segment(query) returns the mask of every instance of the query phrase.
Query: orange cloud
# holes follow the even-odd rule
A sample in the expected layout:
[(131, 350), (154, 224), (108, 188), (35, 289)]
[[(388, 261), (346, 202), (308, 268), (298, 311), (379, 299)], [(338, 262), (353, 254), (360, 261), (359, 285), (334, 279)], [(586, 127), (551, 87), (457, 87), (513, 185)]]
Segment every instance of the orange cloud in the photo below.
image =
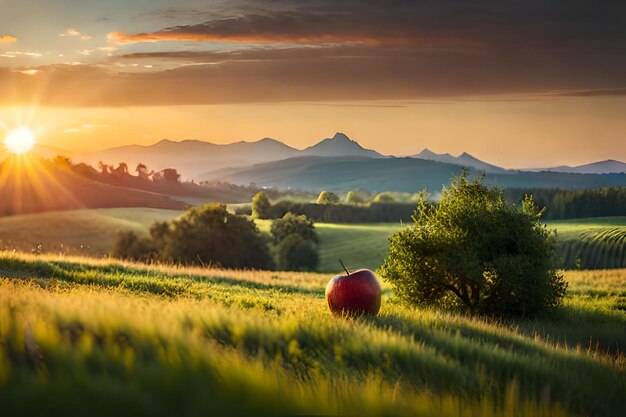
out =
[(17, 41), (17, 38), (13, 37), (15, 36), (7, 35), (0, 35), (0, 43), (13, 43)]
[(366, 36), (354, 35), (317, 34), (303, 35), (273, 34), (249, 34), (245, 33), (239, 34), (199, 33), (189, 32), (166, 31), (160, 31), (156, 32), (131, 34), (120, 32), (110, 32), (107, 37), (110, 41), (121, 44), (140, 43), (146, 43), (166, 41), (199, 42), (251, 43), (303, 43), (310, 44), (333, 43), (346, 43), (376, 45), (381, 43), (381, 39)]

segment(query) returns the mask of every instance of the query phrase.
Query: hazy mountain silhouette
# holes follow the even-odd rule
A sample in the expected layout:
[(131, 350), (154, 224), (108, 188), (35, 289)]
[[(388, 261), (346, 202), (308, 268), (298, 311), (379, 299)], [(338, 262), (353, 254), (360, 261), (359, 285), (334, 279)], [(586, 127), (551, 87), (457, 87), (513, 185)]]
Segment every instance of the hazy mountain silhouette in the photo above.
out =
[(573, 166), (562, 166), (547, 168), (530, 169), (529, 171), (542, 171), (557, 172), (572, 173), (595, 174), (622, 173), (626, 173), (626, 163), (619, 161), (610, 159), (608, 160), (600, 161), (596, 162), (572, 167)]
[(256, 163), (287, 158), (297, 155), (298, 150), (273, 139), (266, 138), (255, 142), (247, 142), (243, 141), (225, 145), (195, 140), (185, 140), (178, 142), (165, 139), (155, 144), (147, 146), (137, 145), (132, 145), (113, 148), (98, 152), (76, 156), (78, 160), (94, 165), (101, 161), (112, 164), (112, 163), (127, 162), (129, 166), (134, 167), (140, 162), (146, 164), (151, 169), (159, 170), (175, 166), (186, 178), (192, 178), (201, 173), (211, 170), (240, 166), (248, 166)]
[(455, 157), (448, 153), (440, 154), (430, 151), (427, 147), (419, 153), (408, 157), (429, 160), (452, 164), (472, 168), (489, 173), (500, 173), (504, 174), (514, 172), (512, 171), (508, 171), (503, 168), (485, 162), (480, 160), (466, 152), (463, 153), (457, 157)]
[[(139, 162), (144, 163), (151, 169), (160, 170), (174, 166), (186, 179), (210, 179), (227, 177), (232, 174), (249, 170), (253, 166), (298, 157), (315, 157), (326, 158), (349, 157), (399, 160), (403, 158), (390, 158), (371, 149), (367, 149), (344, 134), (337, 132), (333, 137), (324, 139), (314, 145), (302, 150), (294, 148), (274, 139), (267, 138), (252, 142), (241, 141), (229, 144), (217, 144), (196, 140), (171, 141), (166, 139), (149, 146), (133, 145), (118, 147), (92, 153), (73, 156), (75, 160), (85, 162), (96, 166), (100, 160), (111, 165), (126, 161), (132, 171)], [(420, 153), (406, 157), (413, 160), (427, 160), (462, 167), (467, 167), (490, 174), (498, 174), (507, 175), (520, 174), (520, 170), (507, 170), (479, 159), (465, 152), (456, 157), (448, 153), (438, 154), (425, 148)], [(626, 172), (626, 164), (611, 160), (575, 167), (560, 167), (543, 169), (525, 170), (530, 172), (545, 171), (572, 173), (593, 173)], [(251, 182), (262, 183), (252, 177)], [(390, 162), (392, 168), (396, 162)]]
[[(345, 191), (353, 189), (364, 189), (370, 191), (390, 191), (413, 192), (426, 189), (432, 192), (439, 192), (442, 186), (449, 184), (452, 177), (458, 175), (464, 167), (460, 165), (409, 157), (399, 158), (331, 157), (300, 157), (260, 164), (239, 170), (232, 170), (220, 178), (238, 184), (246, 184), (253, 182), (260, 186), (288, 187), (314, 191), (328, 190)], [(611, 174), (603, 175), (544, 172), (510, 171), (506, 173), (486, 173), (487, 183), (503, 187), (518, 188), (561, 188), (568, 189), (591, 188), (606, 186), (626, 185), (626, 174)], [(470, 167), (470, 173), (476, 174), (479, 170)]]
[(331, 138), (327, 138), (312, 146), (305, 149), (301, 152), (301, 156), (326, 156), (330, 157), (343, 156), (351, 156), (370, 157), (375, 158), (384, 156), (373, 150), (363, 148), (358, 142), (351, 140), (348, 136), (343, 133), (338, 132)]
[(111, 164), (126, 162), (132, 167), (141, 162), (147, 165), (152, 169), (159, 170), (170, 167), (176, 167), (186, 178), (204, 178), (213, 172), (228, 168), (245, 167), (260, 163), (285, 159), (297, 156), (351, 156), (382, 157), (382, 155), (372, 150), (363, 148), (358, 142), (350, 140), (347, 136), (341, 133), (336, 133), (333, 138), (327, 138), (312, 146), (303, 150), (299, 150), (274, 139), (268, 138), (253, 142), (242, 141), (229, 144), (217, 144), (195, 140), (185, 140), (178, 142), (165, 139), (150, 146), (133, 145), (117, 147), (97, 152), (75, 156), (75, 159), (94, 165), (101, 161)]

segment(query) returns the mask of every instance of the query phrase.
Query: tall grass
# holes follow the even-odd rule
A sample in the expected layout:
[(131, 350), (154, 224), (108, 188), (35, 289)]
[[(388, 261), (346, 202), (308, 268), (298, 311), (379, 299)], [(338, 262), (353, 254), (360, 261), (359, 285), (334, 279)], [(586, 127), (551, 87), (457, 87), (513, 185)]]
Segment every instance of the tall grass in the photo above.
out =
[[(504, 416), (619, 415), (626, 390), (626, 363), (619, 347), (625, 342), (626, 315), (622, 309), (626, 271), (598, 273), (597, 279), (584, 273), (569, 274), (572, 290), (565, 307), (552, 316), (538, 320), (507, 322), (440, 311), (408, 309), (395, 303), (388, 286), (379, 318), (339, 319), (329, 314), (322, 294), (327, 275), (242, 271), (204, 270), (70, 258), (60, 259), (2, 253), (0, 257), (0, 316), (0, 407), (10, 415), (22, 414), (119, 415), (188, 415), (204, 413), (219, 415), (334, 414), (365, 415), (470, 416)], [(599, 338), (594, 333), (599, 324), (605, 329)], [(595, 300), (603, 297), (604, 302), (596, 307)]]

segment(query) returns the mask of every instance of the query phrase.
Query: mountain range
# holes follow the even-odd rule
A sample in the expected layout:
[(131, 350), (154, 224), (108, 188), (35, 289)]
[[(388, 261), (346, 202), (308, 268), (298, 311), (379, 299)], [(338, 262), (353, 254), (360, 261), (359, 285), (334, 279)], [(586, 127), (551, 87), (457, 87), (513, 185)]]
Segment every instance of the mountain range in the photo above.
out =
[(540, 171), (559, 172), (570, 173), (593, 174), (622, 173), (626, 172), (626, 163), (616, 160), (610, 159), (608, 160), (600, 161), (572, 167), (566, 165), (550, 168), (528, 169), (526, 170), (535, 172)]
[[(512, 175), (522, 171), (591, 174), (602, 174), (626, 172), (626, 163), (613, 160), (602, 161), (574, 167), (564, 166), (537, 169), (509, 170), (481, 160), (465, 152), (456, 157), (448, 153), (439, 154), (426, 149), (416, 154), (400, 157), (382, 154), (374, 150), (365, 148), (345, 134), (337, 132), (334, 136), (322, 140), (313, 146), (300, 150), (275, 139), (267, 138), (252, 142), (241, 141), (228, 144), (218, 144), (197, 140), (174, 141), (166, 139), (149, 146), (131, 145), (112, 148), (101, 151), (71, 156), (75, 161), (88, 163), (95, 166), (101, 161), (110, 164), (125, 162), (132, 168), (139, 163), (145, 163), (150, 169), (159, 170), (174, 167), (187, 179), (201, 180), (239, 178), (244, 176), (234, 174), (252, 171), (259, 164), (275, 163), (279, 166), (302, 163), (302, 158), (345, 158), (386, 159), (397, 161), (405, 159), (437, 162), (455, 167), (465, 167), (491, 174)], [(42, 148), (47, 157), (55, 151), (65, 155), (69, 153), (58, 150)], [(390, 162), (391, 166), (404, 166), (406, 162)], [(298, 157), (297, 161), (280, 162)], [(310, 161), (316, 159), (304, 159)]]
[(431, 151), (427, 148), (426, 148), (417, 154), (408, 156), (411, 158), (415, 158), (441, 162), (456, 165), (472, 168), (483, 171), (487, 173), (501, 173), (514, 172), (485, 162), (480, 160), (466, 152), (463, 153), (457, 157), (455, 157), (448, 153), (440, 154)]
[[(442, 186), (447, 186), (452, 178), (459, 175), (464, 167), (460, 165), (412, 157), (396, 158), (338, 157), (323, 157), (307, 156), (269, 162), (215, 174), (212, 179), (219, 179), (238, 184), (248, 184), (254, 181), (257, 185), (284, 188), (292, 188), (318, 192), (324, 190), (343, 192), (354, 189), (363, 189), (373, 192), (389, 191), (414, 192), (425, 189), (432, 193), (437, 193), (441, 191)], [(551, 172), (506, 171), (499, 173), (486, 173), (486, 183), (507, 188), (552, 188), (571, 189), (594, 188), (606, 186), (626, 186), (626, 173), (614, 173), (605, 175)], [(481, 170), (469, 168), (470, 174), (475, 175)]]

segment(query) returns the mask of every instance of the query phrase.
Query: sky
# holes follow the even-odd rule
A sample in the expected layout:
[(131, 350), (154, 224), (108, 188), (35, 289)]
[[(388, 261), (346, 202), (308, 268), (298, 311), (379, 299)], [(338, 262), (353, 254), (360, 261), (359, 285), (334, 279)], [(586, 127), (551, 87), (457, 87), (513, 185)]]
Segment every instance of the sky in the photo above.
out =
[(606, 159), (626, 160), (626, 3), (604, 0), (472, 0), (298, 0), (209, 1), (183, 0), (30, 0), (26, 1), (0, 0), (0, 128), (8, 131), (23, 124), (35, 131), (38, 142), (78, 153), (129, 144), (150, 144), (163, 139), (197, 139), (220, 143), (271, 137), (302, 149), (340, 130), (369, 148), (393, 155), (415, 154), (424, 148), (456, 154), (466, 151), (492, 163), (511, 168), (577, 164)]

